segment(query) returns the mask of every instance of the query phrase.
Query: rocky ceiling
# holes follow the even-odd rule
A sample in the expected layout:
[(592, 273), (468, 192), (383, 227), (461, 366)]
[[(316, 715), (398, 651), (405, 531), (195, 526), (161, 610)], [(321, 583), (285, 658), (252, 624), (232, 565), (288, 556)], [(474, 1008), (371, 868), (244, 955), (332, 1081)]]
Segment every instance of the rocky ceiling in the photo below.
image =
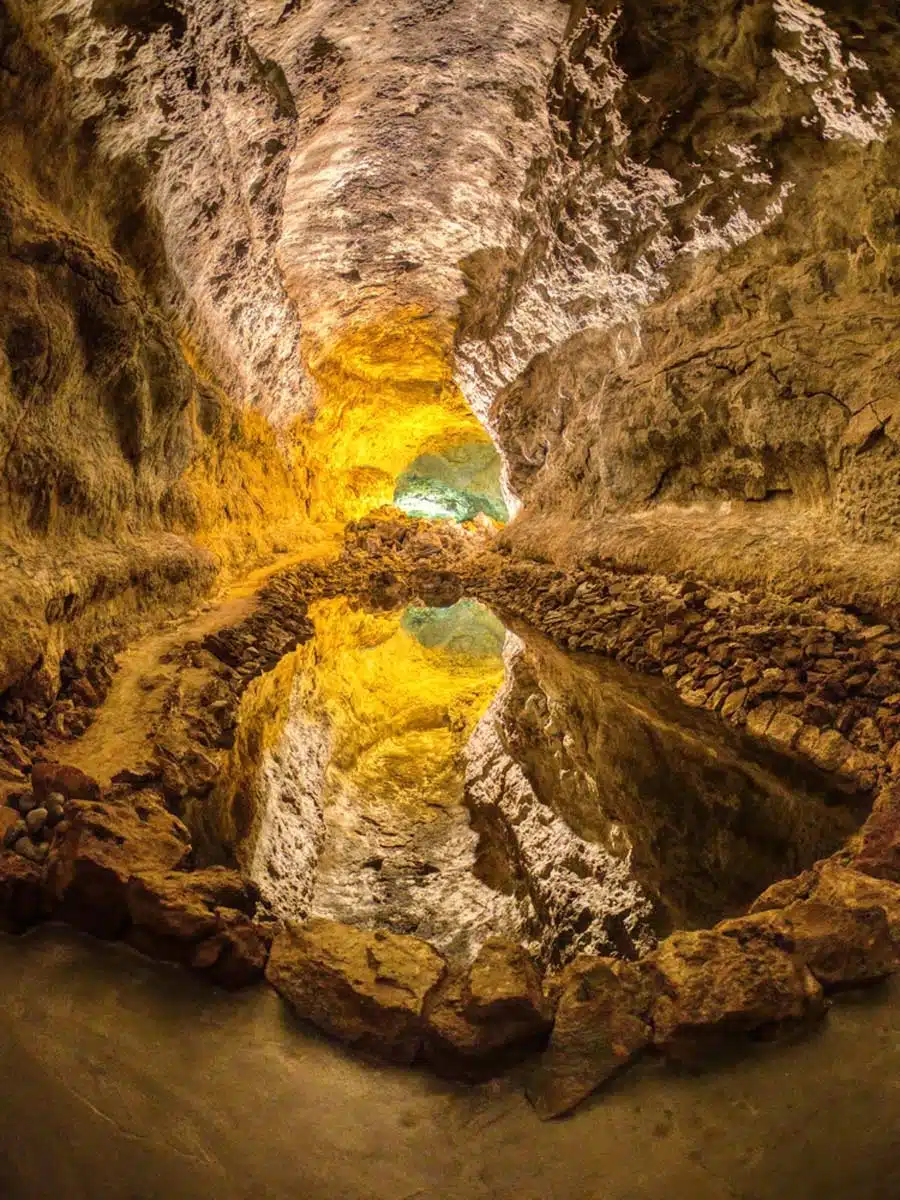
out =
[[(507, 1), (267, 0), (8, 0), (4, 5), (7, 75), (21, 125), (28, 91), (53, 152), (93, 178), (49, 179), (31, 118), (20, 131), (21, 171), (90, 238), (102, 211), (110, 241), (197, 364), (238, 405), (252, 405), (281, 427), (319, 412), (323, 437), (308, 452), (314, 475), (330, 454), (345, 467), (347, 487), (365, 508), (368, 472), (384, 473), (369, 490), (377, 501), (415, 453), (477, 431), (459, 392), (505, 453), (512, 489), (534, 509), (595, 517), (659, 504), (782, 497), (833, 510), (841, 533), (884, 535), (900, 502), (892, 428), (898, 365), (896, 358), (897, 70), (888, 53), (899, 28), (891, 3), (810, 5), (801, 0), (706, 0), (702, 4)], [(24, 44), (43, 63), (40, 88), (16, 65)]]

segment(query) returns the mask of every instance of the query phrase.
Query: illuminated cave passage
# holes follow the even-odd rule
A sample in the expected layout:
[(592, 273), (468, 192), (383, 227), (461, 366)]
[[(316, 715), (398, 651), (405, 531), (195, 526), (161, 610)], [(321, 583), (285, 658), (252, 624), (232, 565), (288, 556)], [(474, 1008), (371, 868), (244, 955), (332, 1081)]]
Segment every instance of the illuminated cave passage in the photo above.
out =
[[(41, 1099), (89, 1015), (69, 974), (0, 984), (12, 1017), (0, 1026), (0, 1182), (2, 1200), (82, 1200), (86, 1179), (101, 1197), (214, 1196), (573, 1200), (588, 1191), (616, 1200), (730, 1194), (762, 1200), (900, 1196), (894, 1147), (866, 1140), (900, 1121), (886, 1061), (832, 1076), (858, 1125), (865, 1105), (865, 1169), (834, 1181), (789, 1161), (762, 1183), (758, 1164), (824, 1123), (805, 1107), (773, 1150), (740, 1140), (783, 1091), (812, 1104), (805, 1082), (759, 1065), (760, 1092), (712, 1107), (734, 1154), (720, 1163), (675, 1098), (700, 1093), (656, 1067), (751, 1049), (755, 1042), (849, 1020), (843, 995), (896, 973), (900, 955), (900, 24), (895, 0), (703, 0), (303, 0), (0, 0), (0, 935), (25, 974), (74, 927), (97, 981), (114, 961), (162, 1000), (152, 1033), (124, 1008), (106, 1059), (70, 1081), (56, 1108)], [(225, 1150), (195, 1141), (191, 1089), (130, 1083), (135, 1047), (166, 1046), (184, 1071), (226, 1010), (239, 1047), (268, 1045), (246, 1026), (254, 996), (297, 1017), (278, 1111), (321, 1115), (327, 1131), (353, 1110), (357, 1152), (330, 1166), (281, 1119), (262, 1139), (258, 1168), (236, 1181)], [(383, 1077), (387, 1098), (360, 1117), (376, 1058), (491, 1088), (429, 1091), (442, 1117), (420, 1122), (456, 1172), (410, 1161), (421, 1076)], [(641, 1112), (660, 1119), (637, 1140), (674, 1156), (670, 1179), (635, 1169), (617, 1191), (606, 1176)], [(519, 1087), (540, 1119), (577, 1112), (573, 1126), (512, 1137)], [(627, 1085), (603, 1086), (640, 1058), (647, 1094), (623, 1117)], [(534, 1172), (492, 1176), (493, 1149), (514, 1145)], [(872, 1029), (900, 1024), (890, 988), (871, 992)], [(192, 1021), (174, 1019), (168, 996), (208, 982)], [(33, 1037), (21, 987), (46, 996), (53, 1019)], [(610, 1162), (583, 1170), (605, 1112), (609, 1102)], [(96, 1120), (115, 1147), (98, 1157), (81, 1134)], [(331, 1065), (299, 1104), (294, 1089), (319, 1060)]]
[[(502, 683), (504, 630), (496, 618), (474, 601), (462, 600), (448, 609), (416, 607), (386, 612), (366, 612), (343, 597), (317, 602), (309, 612), (316, 634), (301, 651), (291, 711), (274, 754), (264, 771), (264, 805), (253, 850), (251, 873), (279, 916), (296, 919), (313, 914), (368, 927), (418, 934), (447, 950), (459, 943), (470, 956), (487, 936), (504, 931), (511, 922), (502, 912), (510, 903), (483, 886), (472, 873), (474, 839), (464, 804), (465, 746)], [(295, 790), (300, 778), (306, 794), (300, 804)], [(318, 848), (314, 861), (308, 852), (311, 843)]]
[(493, 446), (485, 443), (470, 443), (445, 449), (442, 453), (420, 455), (398, 476), (393, 499), (396, 506), (412, 516), (452, 518), (459, 521), (472, 520), (480, 513), (503, 523), (509, 518), (501, 487), (501, 460)]
[(803, 771), (722, 731), (714, 720), (672, 701), (662, 688), (589, 656), (563, 653), (525, 627), (511, 639), (491, 610), (468, 598), (451, 605), (372, 611), (345, 596), (316, 602), (309, 611), (315, 634), (297, 653), (290, 713), (260, 772), (260, 811), (249, 846), (238, 849), (271, 908), (281, 919), (323, 918), (425, 938), (453, 961), (468, 961), (488, 938), (501, 936), (525, 942), (539, 961), (556, 967), (585, 952), (637, 957), (673, 929), (702, 927), (732, 916), (787, 870), (798, 873), (839, 847), (865, 816), (865, 804), (835, 788), (814, 768)]

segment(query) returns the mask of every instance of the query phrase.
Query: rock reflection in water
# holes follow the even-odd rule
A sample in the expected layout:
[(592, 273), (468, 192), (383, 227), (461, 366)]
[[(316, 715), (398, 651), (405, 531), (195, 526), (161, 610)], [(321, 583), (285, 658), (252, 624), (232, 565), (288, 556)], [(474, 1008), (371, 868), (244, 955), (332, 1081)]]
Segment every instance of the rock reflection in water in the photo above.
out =
[(478, 868), (483, 878), (516, 893), (526, 928), (531, 930), (545, 960), (560, 963), (583, 951), (633, 957), (675, 927), (701, 928), (740, 911), (772, 882), (794, 874), (834, 851), (864, 819), (859, 802), (838, 791), (820, 775), (781, 755), (766, 752), (710, 715), (687, 707), (662, 681), (634, 674), (604, 658), (563, 652), (531, 629), (518, 627), (509, 644), (507, 683), (470, 742), (468, 794), (474, 822), (483, 835)]
[(442, 609), (417, 607), (374, 613), (343, 597), (316, 602), (309, 611), (317, 634), (300, 651), (290, 720), (263, 771), (264, 811), (252, 850), (252, 872), (279, 916), (297, 918), (311, 914), (425, 937), (450, 956), (468, 956), (491, 934), (524, 940), (548, 963), (561, 964), (580, 952), (636, 956), (673, 928), (705, 926), (738, 911), (774, 880), (793, 874), (836, 848), (860, 821), (861, 812), (814, 775), (776, 754), (765, 754), (708, 714), (688, 708), (663, 684), (588, 655), (564, 653), (528, 628), (510, 637), (496, 616), (472, 599)]
[[(316, 636), (302, 649), (291, 719), (281, 741), (282, 775), (300, 774), (317, 781), (318, 799), (314, 815), (296, 796), (296, 785), (284, 778), (270, 780), (268, 809), (254, 854), (254, 875), (280, 915), (297, 917), (301, 912), (416, 934), (451, 952), (479, 943), (494, 930), (511, 931), (517, 913), (510, 899), (481, 882), (474, 871), (476, 843), (463, 802), (464, 746), (503, 680), (502, 644), (506, 633), (499, 621), (476, 601), (464, 600), (447, 609), (420, 608), (372, 613), (339, 598), (318, 602), (309, 609)], [(301, 903), (296, 884), (297, 873), (306, 875)], [(291, 824), (290, 814), (301, 808), (304, 816)], [(314, 862), (306, 852), (315, 843)], [(289, 825), (288, 846), (282, 836)]]

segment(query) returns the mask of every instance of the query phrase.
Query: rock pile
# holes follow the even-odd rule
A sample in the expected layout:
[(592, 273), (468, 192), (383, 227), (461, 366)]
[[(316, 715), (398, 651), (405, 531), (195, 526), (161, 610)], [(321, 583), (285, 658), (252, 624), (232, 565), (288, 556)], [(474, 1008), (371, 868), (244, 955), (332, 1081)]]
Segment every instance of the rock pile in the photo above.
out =
[(42, 757), (41, 749), (49, 739), (68, 739), (81, 736), (93, 721), (96, 710), (106, 699), (116, 668), (115, 654), (122, 648), (118, 639), (110, 638), (94, 645), (89, 653), (68, 651), (63, 655), (56, 673), (41, 661), (25, 682), (0, 695), (0, 796), (5, 800), (28, 787), (28, 775), (33, 764)]
[(329, 563), (310, 562), (280, 573), (265, 587), (263, 597), (278, 607), (345, 594), (358, 595), (373, 608), (393, 609), (418, 598), (425, 605), (443, 606), (455, 603), (464, 594), (462, 581), (471, 558), (488, 545), (489, 531), (482, 522), (459, 525), (451, 521), (432, 521), (410, 517), (393, 508), (378, 510), (346, 526), (344, 543), (339, 558)]
[(7, 808), (0, 819), (5, 829), (3, 836), (3, 845), (28, 860), (39, 863), (46, 859), (53, 830), (65, 821), (65, 797), (60, 793), (52, 791), (44, 802), (40, 802), (33, 792), (11, 793), (7, 800)]
[[(33, 773), (33, 791), (18, 797), (19, 808), (1, 809), (8, 830), (0, 856), (0, 924), (15, 932), (43, 918), (61, 919), (98, 937), (124, 939), (147, 954), (199, 970), (224, 987), (240, 987), (261, 977), (272, 935), (266, 922), (255, 917), (259, 892), (251, 882), (223, 867), (191, 871), (191, 839), (185, 826), (164, 807), (157, 792), (118, 784), (102, 792), (97, 783), (72, 767), (39, 763)], [(27, 822), (36, 829), (30, 836), (16, 836)]]

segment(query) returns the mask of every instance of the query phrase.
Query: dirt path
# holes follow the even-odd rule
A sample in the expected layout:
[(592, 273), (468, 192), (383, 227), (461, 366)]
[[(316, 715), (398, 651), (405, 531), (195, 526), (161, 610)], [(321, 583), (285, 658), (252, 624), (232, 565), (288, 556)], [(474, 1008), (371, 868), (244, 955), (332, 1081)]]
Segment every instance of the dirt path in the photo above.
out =
[(235, 582), (201, 608), (140, 639), (119, 656), (119, 667), (106, 700), (93, 723), (82, 737), (70, 742), (62, 742), (53, 748), (54, 758), (81, 768), (105, 786), (119, 770), (139, 764), (146, 756), (146, 742), (150, 731), (158, 721), (168, 686), (176, 676), (176, 665), (162, 661), (178, 646), (238, 622), (253, 610), (261, 587), (273, 574), (301, 562), (330, 557), (338, 551), (339, 541), (334, 536), (280, 557)]

